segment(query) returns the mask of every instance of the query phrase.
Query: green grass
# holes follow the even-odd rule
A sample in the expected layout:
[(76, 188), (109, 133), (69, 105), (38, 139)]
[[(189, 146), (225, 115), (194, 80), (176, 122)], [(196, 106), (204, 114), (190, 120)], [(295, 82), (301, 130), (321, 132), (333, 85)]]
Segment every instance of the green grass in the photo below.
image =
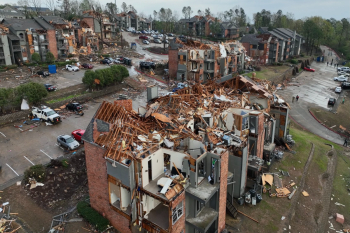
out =
[[(260, 71), (254, 71), (256, 74), (256, 78), (266, 80), (271, 80), (277, 77), (291, 67), (285, 66), (270, 66), (268, 67), (262, 67), (262, 70)], [(251, 73), (243, 74), (251, 78), (252, 76), (252, 71)]]
[(46, 102), (50, 104), (51, 104), (66, 100), (68, 100), (82, 95), (86, 93), (81, 93), (83, 94), (78, 94), (66, 96), (61, 98), (55, 99), (48, 101)]

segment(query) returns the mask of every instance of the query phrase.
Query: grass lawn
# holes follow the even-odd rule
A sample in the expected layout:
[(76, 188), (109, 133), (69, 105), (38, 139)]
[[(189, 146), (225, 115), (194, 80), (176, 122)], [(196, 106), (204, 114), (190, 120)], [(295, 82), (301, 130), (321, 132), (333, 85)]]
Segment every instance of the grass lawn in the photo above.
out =
[[(308, 186), (315, 186), (317, 191), (322, 191), (316, 179), (319, 176), (326, 172), (328, 163), (328, 159), (326, 154), (331, 148), (324, 143), (333, 144), (300, 128), (292, 122), (290, 129), (290, 133), (293, 137), (296, 143), (292, 148), (296, 153), (285, 152), (283, 158), (280, 162), (276, 162), (270, 167), (270, 172), (277, 173), (281, 170), (287, 171), (290, 173), (290, 177), (286, 176), (281, 177), (284, 186), (294, 181), (298, 187), (299, 186), (307, 159), (311, 150), (311, 142), (315, 145), (314, 155), (309, 168), (317, 174), (313, 174), (314, 179), (307, 179), (305, 184), (304, 189), (308, 190)], [(255, 223), (239, 214), (239, 218), (242, 218), (241, 225), (236, 225), (238, 220), (233, 220), (228, 216), (226, 219), (226, 224), (233, 227), (238, 227), (240, 232), (282, 232), (284, 227), (284, 223), (281, 219), (282, 216), (286, 216), (291, 206), (291, 201), (286, 198), (282, 198), (270, 197), (267, 193), (263, 195), (263, 201), (256, 206), (248, 205), (239, 206), (237, 209), (259, 221), (259, 224)], [(310, 206), (316, 207), (316, 199), (311, 204), (310, 200), (316, 196), (306, 200), (301, 194), (301, 201), (305, 202), (309, 201)], [(304, 229), (309, 226), (306, 220), (301, 219)], [(296, 208), (295, 216), (297, 216), (299, 211), (305, 212), (305, 209), (300, 209)], [(339, 146), (334, 144), (335, 148), (340, 151), (343, 149)], [(350, 198), (347, 203), (350, 208)], [(338, 162), (342, 162), (339, 158)], [(350, 175), (348, 175), (349, 179), (350, 182)], [(337, 193), (338, 191), (333, 192)]]
[(349, 112), (350, 106), (350, 97), (345, 97), (345, 101), (343, 105), (342, 103), (342, 99), (338, 99), (339, 105), (337, 109), (337, 113), (335, 113), (331, 112), (326, 109), (319, 107), (315, 108), (311, 108), (310, 111), (324, 124), (329, 127), (334, 127), (331, 129), (341, 132), (339, 128), (339, 125), (341, 125), (347, 129), (348, 130), (350, 130), (350, 116)]
[[(272, 80), (277, 77), (290, 68), (291, 67), (287, 66), (283, 65), (285, 66), (274, 66), (260, 67), (263, 69), (260, 71), (254, 71), (256, 74), (256, 78), (266, 80)], [(243, 74), (249, 77), (252, 77), (252, 71), (251, 73)]]

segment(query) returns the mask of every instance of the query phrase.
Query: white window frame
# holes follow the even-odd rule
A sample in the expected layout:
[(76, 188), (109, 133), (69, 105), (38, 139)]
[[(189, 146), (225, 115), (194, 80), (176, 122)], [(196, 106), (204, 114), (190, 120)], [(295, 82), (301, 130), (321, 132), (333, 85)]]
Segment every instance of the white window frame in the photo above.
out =
[[(181, 201), (172, 211), (172, 217), (173, 225), (182, 217), (183, 213), (183, 201)], [(175, 216), (175, 221), (174, 219)]]

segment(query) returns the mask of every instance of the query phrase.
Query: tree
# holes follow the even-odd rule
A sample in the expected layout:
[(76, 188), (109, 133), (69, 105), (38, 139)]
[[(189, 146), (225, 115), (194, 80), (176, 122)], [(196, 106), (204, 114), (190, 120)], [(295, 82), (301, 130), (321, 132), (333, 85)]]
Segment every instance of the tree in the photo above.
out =
[(95, 79), (97, 78), (95, 74), (95, 71), (91, 70), (87, 70), (84, 75), (82, 79), (82, 82), (90, 88), (94, 87), (96, 86)]
[(37, 62), (35, 63), (39, 63), (41, 60), (41, 58), (39, 54), (35, 52), (35, 53), (32, 54), (32, 61)]
[(55, 0), (46, 0), (46, 5), (50, 10), (50, 11), (54, 12), (55, 8)]
[(54, 56), (52, 52), (51, 54), (50, 50), (46, 55), (46, 61), (49, 63), (53, 63), (55, 61), (55, 57)]
[(115, 3), (109, 2), (111, 3), (107, 3), (105, 9), (106, 9), (105, 11), (109, 18), (110, 22), (114, 22), (115, 20), (115, 15), (116, 15), (118, 11), (117, 6)]
[(199, 9), (197, 12), (197, 13), (199, 16), (203, 16), (203, 12)]
[(215, 20), (210, 26), (210, 30), (213, 36), (217, 36), (221, 31), (222, 30), (221, 25), (217, 18), (215, 18)]
[(211, 16), (211, 13), (210, 8), (206, 8), (205, 11), (204, 15), (207, 16)]
[(88, 0), (82, 0), (79, 7), (80, 7), (80, 8), (84, 13), (84, 11), (88, 11), (92, 9), (92, 2)]
[(154, 18), (152, 19), (156, 20), (158, 12), (157, 14), (157, 11), (154, 10), (153, 13)]
[(43, 84), (31, 82), (29, 83), (23, 84), (17, 87), (16, 89), (16, 93), (18, 102), (19, 102), (24, 98), (26, 98), (29, 103), (32, 104), (39, 103), (42, 99), (42, 98), (46, 97), (48, 93), (46, 89)]
[(127, 13), (128, 9), (127, 5), (124, 1), (121, 6), (121, 8), (123, 12)]
[(132, 12), (137, 13), (137, 10), (130, 4), (128, 7), (128, 11), (134, 11)]
[(188, 20), (191, 16), (191, 15), (193, 12), (190, 6), (184, 6), (182, 10), (182, 12), (186, 20), (188, 17)]

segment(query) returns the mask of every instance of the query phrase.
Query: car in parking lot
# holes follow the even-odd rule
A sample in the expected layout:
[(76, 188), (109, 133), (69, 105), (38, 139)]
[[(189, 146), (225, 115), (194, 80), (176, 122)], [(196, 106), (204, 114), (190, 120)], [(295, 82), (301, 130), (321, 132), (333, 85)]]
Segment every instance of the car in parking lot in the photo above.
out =
[(138, 37), (140, 38), (138, 39), (148, 40), (149, 39), (148, 36), (142, 35)]
[(335, 106), (334, 105), (336, 101), (336, 99), (334, 98), (329, 98), (328, 102), (328, 106), (329, 105)]
[(148, 40), (147, 40), (143, 40), (143, 44), (147, 44), (148, 46), (149, 42)]
[(85, 130), (79, 129), (75, 130), (72, 132), (72, 137), (77, 141), (83, 143), (82, 138), (83, 134), (84, 136)]
[(109, 64), (112, 62), (108, 59), (102, 59), (100, 62), (100, 64)]
[(338, 67), (338, 71), (341, 71), (350, 72), (350, 68), (348, 67)]
[(312, 68), (308, 66), (304, 67), (305, 72), (306, 71), (315, 72), (315, 69)]
[(44, 84), (45, 87), (48, 92), (55, 91), (57, 90), (57, 88), (51, 84)]
[(80, 104), (76, 102), (72, 102), (74, 103), (70, 103), (66, 105), (66, 109), (72, 111), (81, 111), (83, 108), (84, 107)]
[(175, 87), (172, 91), (172, 92), (176, 92), (178, 90), (182, 89), (189, 86), (188, 85), (188, 84), (183, 83), (179, 83), (178, 82), (177, 87)]
[(349, 77), (350, 75), (350, 74), (344, 71), (338, 71), (338, 76), (342, 76)]
[(174, 34), (170, 33), (166, 34), (171, 37), (174, 37)]
[(341, 88), (344, 89), (350, 89), (350, 82), (344, 82), (341, 84)]
[(153, 62), (146, 62), (142, 61), (138, 64), (140, 64), (140, 68), (143, 69), (143, 68), (148, 69), (153, 68), (151, 69), (155, 69), (155, 63)]
[(336, 93), (341, 93), (342, 89), (341, 87), (336, 87), (335, 90)]
[(159, 40), (161, 39), (154, 39), (154, 43), (160, 44), (163, 43)]
[(67, 63), (66, 68), (68, 71), (74, 71), (72, 72), (79, 71), (79, 68), (78, 67), (73, 65), (68, 65)]
[(82, 66), (83, 68), (88, 69), (92, 69), (93, 67), (93, 65), (88, 63), (83, 63)]
[(39, 75), (43, 75), (41, 76), (46, 77), (50, 75), (51, 74), (47, 71), (38, 71), (37, 74)]
[(343, 81), (347, 82), (348, 81), (348, 77), (342, 76), (337, 76), (339, 77), (334, 77), (334, 81), (338, 81), (345, 82)]
[(66, 135), (60, 135), (57, 137), (57, 141), (58, 145), (66, 148), (70, 150), (72, 150), (77, 149), (80, 145), (72, 136)]
[(169, 42), (170, 41), (166, 40), (161, 41), (166, 44), (169, 44)]

